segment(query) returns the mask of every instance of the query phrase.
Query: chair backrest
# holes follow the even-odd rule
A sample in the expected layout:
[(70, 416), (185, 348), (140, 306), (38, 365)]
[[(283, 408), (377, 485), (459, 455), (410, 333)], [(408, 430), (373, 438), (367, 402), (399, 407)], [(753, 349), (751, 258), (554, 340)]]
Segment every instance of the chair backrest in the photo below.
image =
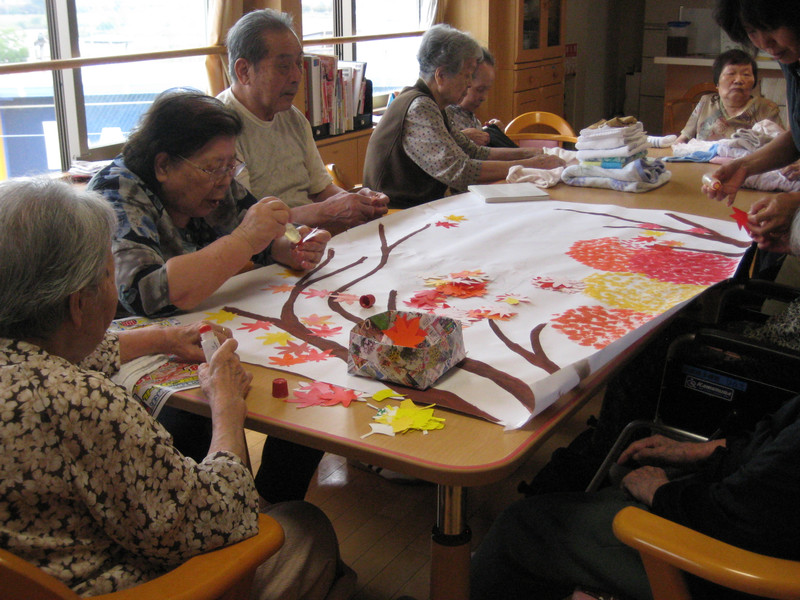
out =
[[(280, 549), (284, 541), (283, 528), (273, 518), (262, 514), (259, 518), (259, 531), (257, 535), (235, 544), (191, 558), (181, 565), (161, 576), (134, 587), (114, 593), (95, 596), (93, 600), (218, 600), (245, 600), (249, 598), (251, 585), (256, 568)], [(0, 600), (80, 600), (79, 596), (61, 582), (30, 563), (5, 550), (0, 548)]]
[(663, 131), (664, 135), (673, 134), (679, 134), (697, 103), (702, 96), (711, 93), (717, 93), (717, 86), (709, 81), (692, 86), (679, 98), (665, 101), (664, 108), (664, 124)]
[(718, 585), (737, 591), (768, 598), (783, 600), (800, 598), (800, 562), (774, 558), (740, 549), (631, 505), (623, 509), (617, 514), (613, 522), (613, 530), (618, 539), (640, 553), (647, 574), (654, 600), (692, 600), (683, 572), (687, 572)]
[(573, 129), (565, 119), (553, 113), (542, 111), (532, 111), (516, 116), (505, 128), (506, 135), (521, 146), (562, 146), (564, 142), (577, 143), (577, 137)]
[(35, 566), (4, 549), (0, 549), (0, 600), (8, 600), (25, 598), (27, 600), (79, 600), (79, 596), (64, 584)]

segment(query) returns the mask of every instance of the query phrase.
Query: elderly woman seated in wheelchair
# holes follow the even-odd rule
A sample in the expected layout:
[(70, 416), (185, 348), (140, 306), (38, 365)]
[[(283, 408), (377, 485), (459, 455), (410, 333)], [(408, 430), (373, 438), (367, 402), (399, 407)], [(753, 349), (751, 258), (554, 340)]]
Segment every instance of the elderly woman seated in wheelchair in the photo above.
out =
[[(235, 354), (236, 342), (218, 326), (213, 327), (223, 342), (208, 363), (200, 364), (198, 376), (211, 410), (213, 433), (207, 456), (198, 463), (175, 450), (170, 436), (135, 398), (108, 378), (124, 362), (148, 353), (170, 353), (188, 361), (203, 361), (198, 326), (147, 328), (114, 334), (107, 331), (117, 306), (111, 239), (117, 225), (113, 209), (101, 196), (49, 179), (26, 179), (0, 183), (0, 389), (0, 507), (2, 548), (42, 569), (81, 595), (94, 595), (127, 588), (157, 577), (193, 556), (248, 538), (259, 532), (258, 496), (247, 464), (243, 430), (246, 407), (244, 399), (251, 381)], [(276, 506), (272, 514), (285, 530), (288, 543), (257, 570), (255, 598), (280, 598), (293, 586), (298, 597), (323, 598), (337, 575), (338, 547), (330, 522), (318, 509), (302, 502)]]

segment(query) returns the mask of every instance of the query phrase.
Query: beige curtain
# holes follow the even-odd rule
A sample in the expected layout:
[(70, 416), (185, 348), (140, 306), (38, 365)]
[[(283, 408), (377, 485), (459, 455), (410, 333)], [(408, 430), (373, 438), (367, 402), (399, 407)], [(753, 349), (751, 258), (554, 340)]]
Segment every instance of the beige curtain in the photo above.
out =
[[(212, 0), (209, 6), (209, 46), (224, 46), (228, 30), (244, 13), (245, 8), (243, 0)], [(226, 53), (206, 56), (206, 66), (209, 84), (208, 91), (210, 95), (215, 96), (230, 86), (230, 78), (228, 72), (228, 63)]]
[(426, 29), (437, 23), (442, 23), (444, 19), (444, 14), (447, 2), (447, 0), (423, 0), (422, 5), (421, 28)]

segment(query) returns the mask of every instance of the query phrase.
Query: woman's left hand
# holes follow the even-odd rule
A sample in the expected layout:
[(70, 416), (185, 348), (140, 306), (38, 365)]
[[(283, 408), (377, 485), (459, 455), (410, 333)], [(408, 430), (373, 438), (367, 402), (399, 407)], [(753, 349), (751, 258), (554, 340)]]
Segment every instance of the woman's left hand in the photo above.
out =
[(210, 325), (220, 344), (233, 336), (230, 329), (217, 324), (205, 321), (201, 321), (188, 325), (162, 328), (167, 337), (165, 353), (174, 355), (180, 359), (189, 362), (205, 362), (205, 357), (200, 342), (199, 327), (204, 324)]
[(669, 480), (664, 469), (658, 467), (646, 466), (634, 470), (629, 473), (622, 479), (621, 488), (637, 500), (644, 503), (648, 506), (652, 506), (653, 498), (656, 491), (660, 486), (668, 482)]
[(313, 230), (307, 226), (302, 226), (298, 228), (302, 240), (294, 245), (284, 237), (274, 241), (272, 249), (272, 255), (276, 260), (292, 269), (305, 271), (314, 268), (320, 261), (324, 255), (326, 246), (332, 235), (327, 230), (321, 229)]
[(776, 252), (788, 252), (790, 247), (789, 237), (794, 217), (800, 205), (800, 193), (781, 193), (774, 196), (763, 197), (752, 204), (748, 216), (748, 224), (751, 236), (760, 249)]
[(168, 354), (176, 356), (180, 360), (190, 362), (204, 362), (205, 358), (200, 342), (199, 327), (204, 324), (210, 325), (219, 341), (223, 342), (232, 337), (232, 331), (228, 328), (216, 324), (202, 321), (188, 325), (165, 327), (154, 325), (120, 332), (118, 336), (120, 345), (120, 359), (123, 364), (138, 357), (153, 354)]

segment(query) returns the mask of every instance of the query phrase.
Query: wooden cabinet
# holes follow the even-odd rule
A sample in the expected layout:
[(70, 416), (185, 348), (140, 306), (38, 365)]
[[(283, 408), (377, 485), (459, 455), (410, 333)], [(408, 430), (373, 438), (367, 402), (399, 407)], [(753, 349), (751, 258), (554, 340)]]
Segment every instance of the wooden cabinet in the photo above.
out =
[(473, 0), (469, 2), (449, 2), (445, 11), (445, 21), (452, 26), (469, 32), (481, 43), (487, 46), (496, 59), (496, 78), (494, 87), (478, 114), (480, 119), (497, 118), (507, 123), (516, 115), (533, 110), (543, 110), (563, 116), (564, 78), (564, 37), (566, 0)]

